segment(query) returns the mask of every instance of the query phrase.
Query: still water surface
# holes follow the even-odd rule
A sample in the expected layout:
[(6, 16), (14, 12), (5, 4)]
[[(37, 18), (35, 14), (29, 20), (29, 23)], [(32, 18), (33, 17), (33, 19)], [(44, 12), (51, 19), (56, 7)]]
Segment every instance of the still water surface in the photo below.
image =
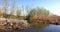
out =
[(50, 25), (42, 29), (36, 28), (32, 28), (24, 30), (23, 32), (60, 32), (60, 25), (51, 25), (50, 23)]
[[(32, 28), (32, 27), (21, 31), (23, 32), (60, 32), (60, 25), (50, 25), (52, 24), (49, 25), (46, 27), (42, 29), (38, 28)], [(20, 32), (20, 31), (14, 30), (12, 31), (10, 30), (5, 32)], [(2, 31), (4, 32), (6, 31)]]
[(60, 32), (60, 25), (50, 25), (46, 27), (42, 30), (39, 32)]

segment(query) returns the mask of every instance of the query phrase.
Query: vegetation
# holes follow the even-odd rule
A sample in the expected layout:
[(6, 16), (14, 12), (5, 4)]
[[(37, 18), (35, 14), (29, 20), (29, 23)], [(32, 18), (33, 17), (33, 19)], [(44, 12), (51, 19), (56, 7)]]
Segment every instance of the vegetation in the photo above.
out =
[(0, 8), (0, 17), (3, 17), (4, 12), (3, 14), (3, 10), (4, 9)]
[(29, 13), (28, 14), (29, 16), (33, 16), (38, 15), (36, 16), (45, 15), (49, 15), (49, 11), (44, 8), (38, 8), (40, 7), (31, 9)]
[(28, 14), (26, 19), (28, 20), (28, 23), (32, 24), (32, 27), (35, 28), (43, 28), (47, 26), (49, 24), (42, 24), (37, 22), (40, 20), (31, 20), (30, 18), (34, 17), (35, 16), (48, 16), (50, 12), (44, 8), (37, 7), (39, 8), (33, 8), (29, 10), (28, 9)]
[[(13, 2), (12, 6), (10, 10), (10, 14), (7, 13), (8, 10), (9, 12), (8, 7), (8, 0), (4, 0), (4, 6), (3, 7), (5, 8), (0, 8), (0, 17), (11, 18), (16, 19), (20, 19), (18, 20), (24, 19), (28, 20), (29, 23), (31, 24), (32, 24), (33, 27), (37, 27), (41, 28), (47, 25), (44, 24), (40, 25), (41, 24), (37, 24), (34, 22), (30, 20), (30, 17), (38, 16), (43, 15), (47, 15), (48, 16), (50, 12), (44, 8), (37, 7), (35, 8), (31, 8), (30, 10), (30, 7), (26, 7), (27, 11), (26, 9), (27, 13), (27, 15), (25, 16), (21, 16), (22, 12), (21, 14), (22, 10), (21, 8), (16, 6), (16, 0), (13, 0)], [(31, 23), (29, 22), (31, 21)], [(24, 12), (24, 11), (23, 10), (23, 12)], [(25, 19), (25, 17), (26, 17), (26, 18)]]
[(31, 20), (29, 19), (35, 16), (43, 16), (41, 15), (45, 16), (43, 15), (48, 16), (50, 12), (44, 8), (37, 7), (39, 8), (33, 8), (29, 10), (28, 14), (26, 19), (27, 19), (30, 24), (30, 22)]
[[(49, 22), (48, 22), (49, 20), (45, 21), (45, 20), (50, 18), (50, 19), (53, 19), (54, 20), (53, 18), (54, 18), (56, 19), (60, 17), (56, 17), (56, 18), (55, 17), (51, 17), (51, 16), (49, 17), (49, 14), (50, 12), (47, 9), (44, 8), (41, 8), (41, 7), (36, 7), (36, 8), (29, 7), (28, 5), (26, 7), (23, 7), (24, 9), (21, 8), (21, 7), (18, 7), (18, 5), (16, 5), (16, 0), (13, 0), (13, 2), (12, 2), (12, 6), (10, 7), (10, 13), (8, 14), (8, 12), (7, 11), (9, 11), (8, 7), (9, 7), (9, 3), (8, 3), (8, 0), (4, 0), (4, 4), (2, 8), (0, 7), (0, 18), (10, 18), (11, 19), (27, 20), (28, 21), (28, 24), (31, 24), (31, 26), (28, 25), (30, 27), (32, 26), (33, 28), (38, 28), (40, 29), (46, 27), (48, 25)], [(26, 16), (21, 16), (23, 10), (23, 15), (24, 15), (24, 9), (25, 9), (26, 12), (27, 12), (27, 15)], [(45, 19), (43, 21), (40, 18)], [(40, 17), (40, 16), (43, 16), (43, 17)], [(44, 16), (47, 16), (44, 18)], [(36, 20), (37, 18), (38, 20)], [(2, 23), (3, 25), (4, 23)], [(35, 20), (32, 20), (35, 19)], [(24, 24), (24, 23), (21, 23)], [(13, 26), (16, 27), (13, 25)], [(26, 26), (26, 25), (23, 25)], [(15, 21), (13, 20), (13, 21)], [(40, 21), (42, 21), (40, 22)], [(18, 22), (18, 21), (17, 21)], [(44, 21), (44, 22), (43, 22)], [(1, 23), (0, 23), (1, 24)], [(18, 23), (19, 24), (19, 23)], [(20, 25), (21, 26), (21, 25)], [(7, 27), (8, 28), (8, 27)], [(14, 31), (13, 31), (14, 32)]]
[(21, 15), (21, 11), (23, 11), (19, 8), (17, 8), (16, 14), (17, 18), (20, 18)]
[(7, 18), (8, 17), (7, 13), (8, 9), (8, 0), (4, 0), (4, 9), (3, 7), (4, 11), (4, 17)]
[[(16, 2), (16, 0), (13, 0), (11, 10), (10, 8), (10, 13), (9, 15), (7, 11), (9, 11), (8, 6), (9, 8), (9, 5), (8, 0), (4, 0), (3, 4), (4, 3), (3, 7), (5, 8), (0, 9), (0, 14), (2, 17), (9, 18), (15, 18), (20, 19), (21, 17), (20, 18), (22, 10), (22, 9), (17, 7)], [(44, 8), (36, 7), (38, 8), (32, 8), (28, 6), (26, 6), (27, 11), (26, 9), (28, 15), (27, 16), (26, 14), (27, 18), (28, 21), (29, 17), (34, 16), (47, 15), (49, 15), (49, 11)], [(2, 12), (3, 9), (3, 14)], [(26, 16), (22, 16), (24, 17)], [(25, 19), (26, 18), (24, 18), (24, 19)]]

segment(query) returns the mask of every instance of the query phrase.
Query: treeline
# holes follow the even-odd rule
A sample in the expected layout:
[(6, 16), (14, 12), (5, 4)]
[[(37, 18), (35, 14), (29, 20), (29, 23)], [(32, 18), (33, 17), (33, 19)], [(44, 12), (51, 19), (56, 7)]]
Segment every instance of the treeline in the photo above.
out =
[[(49, 15), (50, 12), (44, 8), (38, 7), (34, 8), (27, 6), (25, 8), (26, 13), (25, 11), (26, 14), (27, 12), (26, 16), (21, 16), (22, 12), (22, 10), (24, 15), (24, 9), (23, 9), (20, 7), (18, 7), (18, 5), (16, 3), (17, 0), (12, 0), (12, 6), (11, 4), (10, 9), (8, 9), (9, 5), (9, 4), (8, 0), (4, 0), (3, 2), (3, 6), (1, 7), (0, 8), (0, 17), (10, 18), (23, 19), (29, 19), (29, 17), (37, 16), (44, 15)], [(11, 13), (8, 12), (9, 10), (10, 12)], [(24, 6), (22, 7), (24, 8)], [(9, 13), (9, 14), (8, 15), (8, 13)]]
[[(26, 10), (27, 15), (26, 16), (21, 16), (23, 10), (22, 8), (17, 8), (15, 10), (11, 9), (9, 14), (6, 14), (4, 13), (4, 9), (3, 8), (0, 8), (0, 17), (4, 17), (5, 15), (8, 15), (6, 16), (7, 18), (16, 18), (16, 19), (22, 19), (22, 18), (25, 18), (25, 17), (28, 19), (29, 17), (33, 17), (33, 16), (40, 16), (40, 15), (45, 15), (48, 16), (50, 12), (44, 8), (41, 8), (39, 7), (38, 8), (36, 7), (36, 8), (31, 8), (32, 9)], [(9, 10), (8, 11), (9, 11)], [(12, 10), (13, 10), (13, 11)], [(7, 13), (8, 13), (8, 12)], [(27, 17), (26, 17), (27, 16)]]
[(44, 9), (46, 8), (35, 7), (37, 8), (33, 8), (29, 10), (27, 17), (27, 19), (30, 19), (30, 17), (39, 16), (49, 16), (50, 13), (49, 10)]
[[(18, 8), (15, 10), (13, 12), (11, 8), (10, 13), (8, 12), (9, 10), (6, 12), (9, 14), (5, 14), (4, 8), (0, 8), (0, 17), (5, 17), (5, 16), (8, 18), (18, 18), (22, 17), (21, 14), (21, 10), (23, 9), (20, 8)], [(8, 16), (6, 16), (6, 15), (7, 15)]]

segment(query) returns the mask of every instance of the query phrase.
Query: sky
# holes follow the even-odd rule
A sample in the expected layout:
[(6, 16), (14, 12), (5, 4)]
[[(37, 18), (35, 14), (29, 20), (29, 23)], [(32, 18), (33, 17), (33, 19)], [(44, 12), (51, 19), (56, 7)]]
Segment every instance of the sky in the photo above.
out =
[[(26, 6), (29, 5), (30, 7), (43, 7), (45, 8), (48, 10), (52, 13), (57, 15), (60, 16), (60, 0), (16, 0), (16, 5), (22, 7), (22, 6)], [(11, 6), (12, 5), (12, 0), (9, 0), (9, 6)], [(0, 0), (0, 4), (1, 4), (1, 2), (3, 2), (3, 0)], [(27, 11), (25, 10), (25, 11)], [(0, 5), (1, 6), (1, 5)], [(24, 14), (25, 14), (25, 13)]]

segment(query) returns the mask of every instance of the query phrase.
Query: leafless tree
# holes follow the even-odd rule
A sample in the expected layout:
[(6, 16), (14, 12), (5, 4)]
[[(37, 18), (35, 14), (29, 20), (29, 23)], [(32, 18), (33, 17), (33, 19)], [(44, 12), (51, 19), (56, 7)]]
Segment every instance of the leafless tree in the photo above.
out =
[(8, 8), (8, 0), (4, 0), (4, 17), (7, 18), (7, 14)]
[(16, 0), (13, 0), (12, 6), (11, 9), (11, 13), (9, 14), (13, 15), (16, 7)]

